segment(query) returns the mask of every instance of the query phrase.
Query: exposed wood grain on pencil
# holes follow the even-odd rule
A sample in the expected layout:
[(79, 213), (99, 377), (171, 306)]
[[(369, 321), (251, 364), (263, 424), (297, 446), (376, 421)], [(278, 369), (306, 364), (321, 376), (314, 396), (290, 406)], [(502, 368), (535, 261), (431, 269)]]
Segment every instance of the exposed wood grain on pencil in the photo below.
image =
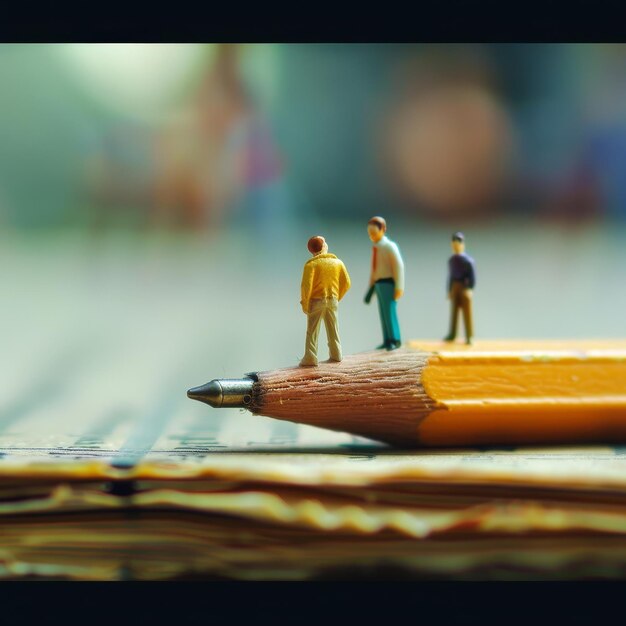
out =
[(415, 439), (418, 425), (435, 407), (435, 403), (425, 392), (421, 382), (423, 370), (430, 354), (401, 349), (391, 352), (378, 351), (348, 356), (340, 363), (322, 363), (316, 368), (297, 367), (259, 373), (252, 408), (255, 413), (332, 429), (337, 415), (341, 415), (342, 430), (393, 443), (400, 443)]

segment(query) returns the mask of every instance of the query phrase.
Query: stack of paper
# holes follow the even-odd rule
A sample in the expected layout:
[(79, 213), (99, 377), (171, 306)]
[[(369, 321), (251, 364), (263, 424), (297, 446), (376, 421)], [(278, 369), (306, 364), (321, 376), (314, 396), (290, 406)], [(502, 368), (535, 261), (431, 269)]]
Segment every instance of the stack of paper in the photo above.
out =
[[(86, 451), (62, 446), (26, 450), (16, 444), (2, 449), (0, 572), (6, 578), (32, 576), (95, 579), (158, 579), (195, 576), (243, 579), (300, 579), (388, 573), (392, 575), (467, 578), (528, 578), (609, 577), (623, 575), (626, 564), (626, 459), (620, 449), (596, 448), (397, 453), (353, 443), (342, 453), (227, 452), (170, 440), (170, 451), (157, 447), (132, 468), (116, 467), (122, 457), (108, 453), (104, 444)], [(336, 435), (341, 450), (343, 435)]]

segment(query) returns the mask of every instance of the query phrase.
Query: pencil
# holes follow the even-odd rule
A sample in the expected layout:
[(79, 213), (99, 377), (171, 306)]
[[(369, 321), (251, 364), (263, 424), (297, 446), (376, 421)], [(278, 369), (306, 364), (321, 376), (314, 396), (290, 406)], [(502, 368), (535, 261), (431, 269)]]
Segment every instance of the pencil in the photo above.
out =
[(483, 445), (581, 443), (626, 441), (626, 340), (593, 340), (543, 341), (509, 340), (478, 341), (472, 346), (415, 340), (392, 352), (380, 350), (347, 356), (341, 363), (327, 362), (315, 367), (293, 367), (249, 374), (245, 378), (216, 380), (188, 391), (188, 397), (216, 406), (242, 406), (255, 414), (350, 433), (402, 447), (437, 447)]

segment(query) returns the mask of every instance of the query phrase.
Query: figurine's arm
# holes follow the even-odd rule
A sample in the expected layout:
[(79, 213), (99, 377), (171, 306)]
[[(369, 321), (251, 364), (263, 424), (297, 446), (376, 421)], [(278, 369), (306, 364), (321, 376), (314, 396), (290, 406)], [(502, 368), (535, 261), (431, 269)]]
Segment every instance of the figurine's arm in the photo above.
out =
[(398, 246), (394, 243), (392, 243), (389, 250), (391, 257), (394, 281), (395, 283), (395, 290), (394, 299), (400, 298), (404, 292), (404, 264)]
[(351, 281), (349, 275), (345, 266), (342, 261), (341, 266), (339, 280), (339, 295), (338, 299), (341, 300), (349, 289), (351, 285)]
[(305, 314), (308, 314), (310, 295), (312, 291), (313, 281), (313, 268), (308, 264), (304, 267), (301, 285), (301, 302), (302, 309)]
[(467, 284), (467, 288), (470, 289), (470, 290), (474, 288), (475, 284), (475, 268), (473, 260), (470, 260), (468, 264), (469, 265), (468, 269)]

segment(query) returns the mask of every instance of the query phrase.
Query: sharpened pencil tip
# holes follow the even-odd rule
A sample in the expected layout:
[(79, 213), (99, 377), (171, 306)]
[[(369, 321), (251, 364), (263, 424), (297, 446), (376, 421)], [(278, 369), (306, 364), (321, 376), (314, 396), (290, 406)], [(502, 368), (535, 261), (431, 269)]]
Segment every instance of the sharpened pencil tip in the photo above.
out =
[(213, 407), (218, 408), (222, 406), (223, 396), (223, 391), (219, 381), (214, 380), (205, 384), (188, 390), (186, 395), (190, 398), (208, 404)]
[(242, 379), (219, 379), (213, 380), (201, 386), (189, 389), (186, 394), (189, 398), (203, 402), (215, 408), (230, 407), (249, 408), (252, 402), (253, 392), (255, 381), (252, 377), (246, 377)]

